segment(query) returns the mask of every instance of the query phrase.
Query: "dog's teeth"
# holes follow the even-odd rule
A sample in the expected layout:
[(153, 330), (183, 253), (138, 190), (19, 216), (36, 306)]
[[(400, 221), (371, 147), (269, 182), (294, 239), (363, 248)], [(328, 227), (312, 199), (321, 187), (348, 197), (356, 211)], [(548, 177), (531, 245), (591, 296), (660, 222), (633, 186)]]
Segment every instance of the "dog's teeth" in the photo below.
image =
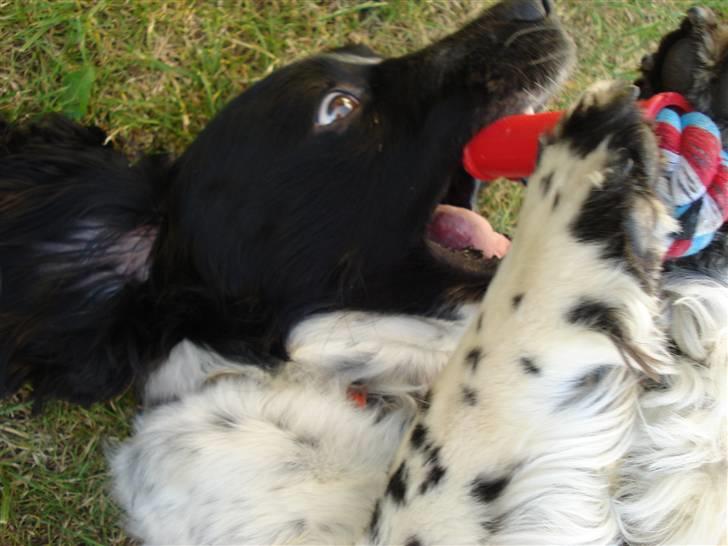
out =
[(535, 112), (533, 105), (528, 107), (523, 110), (524, 115), (525, 114), (534, 114)]

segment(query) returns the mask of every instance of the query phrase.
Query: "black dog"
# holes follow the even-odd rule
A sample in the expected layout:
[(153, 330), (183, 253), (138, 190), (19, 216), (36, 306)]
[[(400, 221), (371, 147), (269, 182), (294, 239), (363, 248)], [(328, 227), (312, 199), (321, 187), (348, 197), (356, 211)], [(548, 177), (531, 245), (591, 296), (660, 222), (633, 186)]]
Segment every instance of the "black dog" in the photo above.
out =
[(364, 47), (347, 47), (305, 59), (275, 72), (237, 97), (209, 124), (180, 158), (148, 157), (131, 166), (124, 155), (105, 144), (104, 132), (55, 117), (23, 128), (8, 123), (0, 127), (0, 260), (3, 275), (0, 302), (0, 387), (8, 394), (29, 380), (38, 398), (56, 397), (83, 403), (105, 399), (125, 389), (136, 378), (144, 378), (180, 340), (188, 339), (230, 357), (271, 367), (286, 357), (285, 339), (292, 327), (314, 313), (345, 309), (444, 317), (459, 303), (476, 300), (487, 287), (498, 261), (482, 259), (482, 227), (461, 209), (437, 208), (457, 223), (459, 244), (441, 230), (427, 230), (439, 203), (469, 208), (476, 183), (461, 170), (461, 148), (477, 129), (499, 117), (541, 106), (565, 74), (572, 59), (572, 45), (552, 15), (549, 0), (508, 0), (494, 7), (460, 31), (414, 54), (384, 60)]

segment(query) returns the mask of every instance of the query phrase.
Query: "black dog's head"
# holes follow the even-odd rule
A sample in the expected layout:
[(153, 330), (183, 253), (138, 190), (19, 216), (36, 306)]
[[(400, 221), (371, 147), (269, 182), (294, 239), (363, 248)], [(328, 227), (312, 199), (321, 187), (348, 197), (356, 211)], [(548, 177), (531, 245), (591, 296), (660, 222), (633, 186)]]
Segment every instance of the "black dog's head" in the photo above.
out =
[[(540, 106), (563, 75), (571, 57), (570, 44), (553, 17), (550, 4), (537, 0), (515, 0), (497, 5), (463, 29), (421, 51), (400, 58), (382, 59), (363, 47), (342, 48), (297, 62), (270, 75), (233, 100), (206, 128), (176, 165), (170, 208), (169, 234), (159, 245), (165, 259), (156, 263), (164, 272), (192, 270), (222, 298), (242, 299), (263, 313), (285, 320), (313, 310), (352, 307), (425, 313), (438, 308), (457, 288), (473, 286), (479, 294), (492, 273), (492, 265), (473, 252), (456, 252), (430, 240), (427, 227), (439, 202), (469, 208), (475, 184), (461, 169), (462, 147), (478, 128), (502, 116)], [(452, 214), (454, 219), (439, 224), (459, 230), (458, 238), (438, 231), (438, 243), (456, 240), (475, 248), (488, 242), (478, 233), (484, 226), (459, 210), (439, 208), (438, 214)]]
[[(278, 70), (243, 93), (216, 116), (168, 172), (154, 244), (124, 245), (124, 239), (149, 233), (149, 215), (136, 214), (138, 226), (105, 237), (103, 248), (113, 248), (116, 256), (100, 258), (98, 243), (92, 260), (84, 255), (86, 268), (103, 266), (108, 275), (87, 276), (87, 281), (49, 287), (43, 298), (69, 298), (82, 292), (88, 308), (81, 318), (89, 330), (110, 329), (106, 339), (95, 335), (87, 362), (80, 362), (75, 344), (72, 363), (49, 363), (50, 355), (64, 352), (62, 344), (28, 350), (13, 340), (10, 360), (25, 361), (24, 371), (15, 370), (14, 384), (26, 377), (64, 375), (63, 366), (129, 366), (123, 362), (146, 362), (161, 355), (184, 336), (222, 351), (284, 356), (283, 345), (290, 327), (309, 313), (346, 308), (427, 314), (441, 311), (457, 300), (481, 295), (496, 265), (477, 251), (493, 254), (486, 223), (468, 210), (476, 184), (461, 168), (462, 147), (477, 129), (502, 116), (540, 107), (568, 70), (573, 47), (556, 20), (549, 0), (508, 0), (493, 7), (463, 29), (416, 53), (385, 60), (364, 47), (348, 47), (317, 55)], [(107, 396), (110, 389), (47, 385), (48, 389), (68, 398)], [(70, 204), (63, 212), (74, 226), (83, 225), (85, 206)], [(14, 274), (21, 289), (39, 269), (19, 265)], [(27, 232), (2, 226), (0, 236), (28, 243)], [(10, 321), (18, 322), (18, 312), (3, 310), (0, 320), (4, 337)], [(61, 258), (55, 253), (42, 270), (49, 276)], [(113, 291), (95, 286), (111, 277), (116, 281)], [(93, 199), (66, 189), (63, 199)], [(42, 365), (27, 365), (31, 352)]]

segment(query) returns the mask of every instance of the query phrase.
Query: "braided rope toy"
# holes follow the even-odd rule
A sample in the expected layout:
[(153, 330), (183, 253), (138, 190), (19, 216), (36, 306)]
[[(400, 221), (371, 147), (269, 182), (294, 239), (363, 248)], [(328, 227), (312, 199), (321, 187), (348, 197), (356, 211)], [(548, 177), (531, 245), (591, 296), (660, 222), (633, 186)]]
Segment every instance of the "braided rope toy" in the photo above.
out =
[(665, 108), (658, 113), (655, 128), (663, 158), (663, 173), (659, 189), (665, 202), (672, 206), (673, 215), (678, 221), (682, 229), (673, 240), (665, 259), (675, 259), (692, 255), (704, 249), (713, 239), (717, 231), (728, 219), (728, 153), (721, 149), (720, 133), (714, 122), (702, 113), (692, 112), (681, 115), (671, 108)]
[[(696, 112), (682, 96), (676, 93), (662, 93), (640, 103), (646, 117), (655, 120), (655, 130), (663, 157), (663, 174), (657, 188), (666, 204), (670, 207), (681, 228), (674, 238), (664, 259), (671, 260), (692, 255), (707, 247), (720, 227), (728, 221), (728, 153), (721, 149), (720, 133), (714, 122), (706, 115)], [(481, 130), (466, 146), (463, 157), (464, 168), (476, 179), (489, 180), (504, 177), (516, 180), (524, 179), (535, 170), (539, 136), (554, 127), (563, 114), (562, 112), (545, 112), (538, 114), (526, 114), (504, 117)]]

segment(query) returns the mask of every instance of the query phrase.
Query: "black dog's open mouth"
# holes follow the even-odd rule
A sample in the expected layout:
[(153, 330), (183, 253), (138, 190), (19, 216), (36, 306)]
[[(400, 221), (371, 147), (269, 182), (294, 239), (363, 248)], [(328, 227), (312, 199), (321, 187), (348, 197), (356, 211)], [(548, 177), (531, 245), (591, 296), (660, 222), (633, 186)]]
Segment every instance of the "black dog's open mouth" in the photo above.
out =
[[(503, 258), (510, 247), (510, 239), (494, 230), (489, 221), (475, 210), (480, 183), (475, 181), (462, 167), (451, 177), (444, 198), (434, 208), (426, 229), (426, 237), (428, 241), (452, 252), (465, 252), (472, 257), (474, 255), (481, 258)], [(535, 113), (535, 108), (530, 106), (518, 113)], [(537, 109), (540, 110), (545, 99), (542, 100)]]
[(478, 251), (484, 258), (502, 258), (508, 250), (510, 243), (509, 239), (494, 230), (489, 222), (481, 215), (469, 208), (447, 204), (438, 204), (434, 211), (427, 228), (427, 237), (430, 241), (448, 249), (457, 251), (470, 250)]
[[(559, 25), (551, 0), (503, 1), (493, 7), (478, 20), (425, 51), (423, 62), (430, 62), (433, 72), (455, 74), (448, 85), (455, 86), (461, 81), (469, 82), (469, 91), (463, 93), (464, 101), (473, 98), (468, 93), (474, 90), (482, 101), (472, 109), (470, 118), (475, 124), (469, 136), (473, 137), (477, 130), (505, 116), (532, 113), (542, 110), (545, 104), (561, 86), (574, 63), (573, 43)], [(477, 261), (484, 262), (491, 258), (502, 258), (508, 251), (511, 242), (505, 236), (496, 232), (488, 221), (473, 209), (478, 185), (465, 171), (458, 156), (453, 170), (443, 182), (442, 193), (430, 212), (424, 234), (425, 243), (436, 256), (454, 266), (470, 270), (479, 268)], [(446, 59), (450, 64), (445, 67), (432, 59)]]

